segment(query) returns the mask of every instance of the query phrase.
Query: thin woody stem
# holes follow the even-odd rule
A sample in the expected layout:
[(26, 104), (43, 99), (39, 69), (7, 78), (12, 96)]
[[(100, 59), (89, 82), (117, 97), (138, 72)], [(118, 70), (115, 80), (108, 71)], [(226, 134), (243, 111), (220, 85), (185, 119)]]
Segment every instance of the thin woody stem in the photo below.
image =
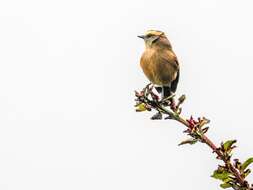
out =
[[(186, 126), (189, 131), (193, 130), (195, 126), (189, 123), (189, 120), (187, 120), (180, 116), (180, 113), (176, 110), (182, 102), (180, 102), (176, 108), (172, 107), (170, 107), (170, 109), (165, 108), (164, 104), (164, 100), (159, 102), (156, 96), (152, 91), (152, 87), (150, 88), (149, 89), (149, 85), (143, 90), (145, 94), (139, 95), (143, 98), (139, 101), (147, 104), (152, 108), (158, 111), (158, 112), (169, 116), (168, 118), (179, 122), (185, 126)], [(231, 162), (230, 157), (228, 160), (222, 151), (203, 133), (198, 138), (199, 141), (207, 145), (211, 148), (214, 153), (216, 153), (217, 157), (218, 158), (223, 161), (230, 172), (237, 180), (238, 185), (240, 185), (245, 190), (253, 190), (249, 187), (248, 183), (241, 174)], [(233, 189), (238, 190), (238, 187), (234, 186), (233, 185)], [(151, 94), (152, 100), (147, 97)], [(173, 98), (172, 96), (171, 99)]]
[[(208, 145), (224, 162), (229, 165), (229, 167), (232, 172), (238, 180), (241, 185), (244, 185), (245, 183), (245, 181), (236, 169), (230, 162), (228, 163), (227, 162), (223, 157), (222, 153), (218, 150), (216, 145), (205, 135), (203, 134), (201, 137), (202, 142)], [(174, 116), (173, 119), (181, 123), (187, 127), (187, 128), (191, 128), (188, 122), (180, 116), (178, 114), (175, 118)], [(163, 113), (170, 115), (170, 116), (174, 114), (170, 111), (164, 108), (162, 108)]]

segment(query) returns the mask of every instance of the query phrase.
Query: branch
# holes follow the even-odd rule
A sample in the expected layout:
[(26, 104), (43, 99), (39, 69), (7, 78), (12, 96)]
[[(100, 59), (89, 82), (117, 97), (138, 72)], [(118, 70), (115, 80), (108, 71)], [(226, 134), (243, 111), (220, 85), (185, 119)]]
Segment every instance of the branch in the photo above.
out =
[(143, 90), (139, 92), (135, 91), (136, 101), (136, 111), (140, 112), (145, 111), (150, 111), (155, 110), (158, 112), (150, 119), (162, 119), (163, 116), (167, 116), (164, 118), (174, 120), (183, 124), (186, 128), (185, 133), (190, 136), (190, 138), (181, 142), (179, 145), (190, 144), (194, 144), (198, 142), (204, 143), (210, 147), (212, 151), (216, 154), (216, 159), (223, 161), (223, 165), (218, 165), (218, 167), (213, 173), (212, 177), (222, 181), (221, 188), (232, 188), (235, 190), (253, 190), (253, 184), (249, 185), (248, 181), (245, 179), (251, 170), (246, 168), (253, 162), (253, 158), (248, 158), (243, 164), (237, 159), (231, 160), (232, 155), (232, 151), (235, 147), (236, 140), (229, 140), (224, 143), (222, 142), (219, 147), (214, 144), (206, 135), (207, 130), (208, 131), (209, 127), (205, 127), (210, 121), (204, 117), (196, 119), (194, 119), (191, 115), (190, 119), (186, 119), (181, 116), (182, 107), (181, 106), (186, 98), (184, 94), (175, 102), (174, 95), (162, 100), (159, 100), (159, 96), (153, 91), (153, 87), (149, 83)]

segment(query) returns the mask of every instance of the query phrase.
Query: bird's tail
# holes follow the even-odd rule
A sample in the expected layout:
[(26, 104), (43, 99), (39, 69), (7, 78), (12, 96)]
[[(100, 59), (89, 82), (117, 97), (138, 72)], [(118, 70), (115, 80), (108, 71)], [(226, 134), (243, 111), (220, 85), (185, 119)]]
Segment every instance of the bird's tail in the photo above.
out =
[(155, 88), (159, 94), (162, 93), (162, 87), (158, 86), (155, 87)]

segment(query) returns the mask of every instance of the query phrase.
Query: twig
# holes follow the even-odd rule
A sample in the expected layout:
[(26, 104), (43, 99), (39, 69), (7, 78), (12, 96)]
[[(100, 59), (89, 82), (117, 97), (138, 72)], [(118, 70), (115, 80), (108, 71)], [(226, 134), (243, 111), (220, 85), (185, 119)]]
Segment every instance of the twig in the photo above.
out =
[[(237, 141), (232, 140), (222, 143), (220, 147), (216, 146), (206, 135), (208, 127), (203, 127), (210, 122), (205, 118), (198, 118), (198, 120), (193, 119), (193, 116), (189, 119), (185, 119), (180, 115), (182, 110), (181, 105), (185, 99), (184, 95), (180, 97), (176, 106), (174, 104), (174, 94), (168, 98), (159, 101), (159, 96), (153, 92), (153, 87), (149, 84), (140, 92), (135, 92), (136, 98), (137, 96), (136, 103), (137, 111), (151, 111), (152, 109), (156, 110), (160, 113), (168, 116), (167, 118), (177, 121), (184, 125), (187, 129), (183, 132), (186, 132), (192, 138), (182, 142), (178, 145), (187, 144), (195, 144), (196, 142), (200, 142), (208, 145), (217, 156), (217, 159), (222, 160), (224, 164), (223, 166), (219, 166), (217, 170), (215, 170), (212, 176), (213, 177), (222, 181), (221, 188), (227, 188), (231, 187), (236, 190), (253, 190), (253, 185), (250, 186), (248, 182), (245, 180), (246, 176), (250, 173), (250, 170), (243, 167), (243, 165), (247, 165), (253, 163), (253, 158), (248, 159), (246, 164), (241, 164), (236, 158), (234, 164), (232, 163), (231, 158), (231, 152), (234, 147), (235, 149), (234, 143)], [(249, 159), (251, 162), (248, 161)]]

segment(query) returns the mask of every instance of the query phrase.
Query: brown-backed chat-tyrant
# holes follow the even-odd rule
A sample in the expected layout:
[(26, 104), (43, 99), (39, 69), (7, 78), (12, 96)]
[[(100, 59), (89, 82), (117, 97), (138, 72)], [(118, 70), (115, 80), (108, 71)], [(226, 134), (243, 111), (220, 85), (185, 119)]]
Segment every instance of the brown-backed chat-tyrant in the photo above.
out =
[(179, 64), (176, 56), (172, 49), (172, 47), (169, 41), (164, 33), (160, 31), (154, 30), (148, 30), (145, 34), (137, 37), (144, 39), (145, 43), (145, 50), (142, 55), (140, 62), (141, 67), (144, 73), (151, 83), (157, 86), (156, 88), (158, 92), (162, 92), (162, 98), (166, 98), (176, 91), (179, 78)]

